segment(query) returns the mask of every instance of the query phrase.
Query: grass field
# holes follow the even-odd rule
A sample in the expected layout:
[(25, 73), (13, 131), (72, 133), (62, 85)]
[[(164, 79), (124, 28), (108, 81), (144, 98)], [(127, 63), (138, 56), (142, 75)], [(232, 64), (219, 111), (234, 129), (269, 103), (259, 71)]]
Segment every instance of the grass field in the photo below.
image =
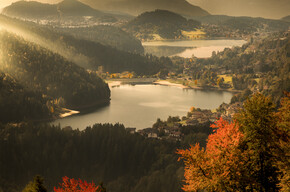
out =
[(206, 33), (202, 30), (198, 29), (195, 31), (181, 31), (182, 35), (187, 38), (190, 39), (199, 39), (205, 37)]
[(224, 83), (232, 84), (232, 76), (228, 75), (218, 75), (219, 78), (224, 78)]

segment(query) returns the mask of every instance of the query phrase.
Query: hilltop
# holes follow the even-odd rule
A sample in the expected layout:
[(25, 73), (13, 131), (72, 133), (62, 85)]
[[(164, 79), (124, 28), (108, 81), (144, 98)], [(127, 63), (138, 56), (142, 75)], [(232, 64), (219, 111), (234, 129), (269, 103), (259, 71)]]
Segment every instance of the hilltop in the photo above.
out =
[[(105, 13), (101, 11), (95, 9), (77, 0), (64, 0), (57, 4), (50, 4), (42, 3), (35, 1), (20, 1), (13, 3), (9, 6), (5, 7), (2, 12), (2, 14), (12, 17), (23, 19), (38, 20), (44, 19), (51, 20), (56, 20), (60, 22), (65, 19), (70, 19), (77, 23), (84, 22), (88, 22), (88, 20), (92, 21), (97, 20), (94, 22), (99, 21), (114, 22), (117, 20), (116, 17), (123, 17), (116, 14)], [(70, 17), (74, 17), (73, 19)]]
[(193, 16), (202, 16), (209, 15), (209, 13), (205, 10), (197, 6), (195, 6), (189, 3), (185, 0), (145, 0), (147, 1), (141, 0), (126, 0), (122, 1), (110, 0), (102, 1), (104, 0), (83, 0), (81, 1), (95, 8), (107, 10), (118, 11), (128, 13), (132, 15), (138, 15), (142, 13), (147, 11), (151, 11), (157, 9), (162, 9), (167, 10), (178, 13), (182, 15)]
[(282, 18), (280, 19), (284, 21), (290, 22), (290, 15), (286, 16)]
[(182, 16), (176, 13), (171, 12), (166, 10), (155, 10), (155, 11), (143, 13), (122, 27), (124, 30), (132, 34), (139, 39), (144, 40), (150, 40), (158, 38), (165, 39), (177, 39), (182, 38), (182, 31), (192, 31), (196, 29), (200, 26), (200, 22), (193, 20), (188, 20)]

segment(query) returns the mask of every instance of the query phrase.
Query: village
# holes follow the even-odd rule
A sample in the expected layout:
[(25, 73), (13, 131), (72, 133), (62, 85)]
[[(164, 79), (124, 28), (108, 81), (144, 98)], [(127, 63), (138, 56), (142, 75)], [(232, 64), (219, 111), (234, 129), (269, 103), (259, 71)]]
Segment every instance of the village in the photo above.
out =
[(189, 128), (195, 129), (197, 127), (209, 126), (214, 123), (217, 119), (222, 118), (228, 121), (232, 121), (234, 116), (242, 107), (242, 102), (237, 102), (233, 104), (222, 103), (218, 109), (214, 111), (191, 107), (190, 111), (188, 112), (187, 116), (183, 116), (181, 119), (177, 116), (178, 117), (171, 117), (170, 115), (166, 122), (159, 119), (158, 118), (156, 123), (150, 128), (141, 129), (136, 132), (136, 128), (126, 128), (127, 132), (131, 134), (139, 134), (147, 138), (151, 139), (155, 139), (171, 141), (175, 142), (178, 141), (182, 141), (186, 134), (184, 130), (183, 132), (184, 127)]

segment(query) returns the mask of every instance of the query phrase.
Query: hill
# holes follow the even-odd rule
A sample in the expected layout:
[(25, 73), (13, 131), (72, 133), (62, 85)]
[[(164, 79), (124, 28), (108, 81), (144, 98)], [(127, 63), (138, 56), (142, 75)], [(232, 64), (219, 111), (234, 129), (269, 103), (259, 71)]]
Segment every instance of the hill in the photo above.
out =
[(157, 35), (164, 39), (176, 39), (182, 37), (182, 31), (192, 31), (196, 29), (196, 28), (200, 26), (200, 22), (192, 20), (188, 20), (180, 15), (166, 10), (156, 10), (152, 12), (147, 12), (143, 13), (133, 20), (124, 25), (122, 28), (132, 34), (138, 38), (143, 40), (152, 39)]
[(57, 4), (56, 5), (57, 10), (60, 14), (70, 16), (101, 16), (105, 14), (100, 11), (98, 11), (85, 4), (82, 3), (76, 0), (63, 0), (63, 1)]
[(290, 15), (283, 17), (281, 20), (285, 21), (290, 22)]
[(49, 17), (54, 17), (58, 16), (58, 11), (57, 13), (56, 5), (47, 4), (43, 4), (35, 1), (20, 1), (13, 3), (9, 6), (4, 8), (2, 12), (3, 14), (8, 15), (14, 17), (32, 18), (36, 17), (40, 18)]
[(207, 36), (212, 37), (225, 37), (230, 35), (231, 37), (242, 38), (251, 34), (255, 33), (255, 35), (261, 34), (262, 35), (269, 32), (286, 31), (290, 27), (290, 23), (282, 20), (267, 19), (263, 18), (243, 17), (235, 17), (223, 15), (207, 15), (209, 16), (197, 17), (189, 17), (202, 23), (204, 30), (207, 34)]
[(81, 38), (84, 39), (103, 44), (104, 45), (113, 47), (119, 50), (135, 53), (139, 53), (142, 54), (144, 53), (144, 49), (140, 41), (133, 36), (126, 32), (121, 29), (114, 26), (104, 25), (99, 25), (97, 26), (87, 27), (65, 28), (61, 27), (57, 28), (53, 28), (56, 30), (62, 32), (67, 33), (77, 38)]
[(23, 86), (14, 78), (10, 75), (6, 73), (0, 72), (0, 88), (1, 86), (0, 93), (0, 122), (4, 123), (13, 122), (19, 122), (25, 120), (45, 119), (51, 117), (50, 112), (46, 103), (49, 99), (42, 97), (41, 93), (37, 91), (33, 91)]
[(142, 13), (147, 11), (151, 11), (156, 9), (160, 9), (167, 10), (178, 13), (182, 15), (193, 16), (202, 16), (209, 15), (209, 13), (201, 8), (197, 6), (195, 6), (189, 3), (185, 0), (145, 0), (147, 1), (141, 0), (123, 0), (125, 1), (108, 0), (104, 1), (100, 0), (83, 0), (81, 1), (95, 8), (107, 10), (111, 10), (123, 12), (128, 13), (132, 15), (138, 15)]
[(40, 103), (43, 97), (48, 99), (50, 103), (47, 103), (51, 112), (55, 112), (55, 106), (69, 107), (74, 109), (78, 109), (93, 105), (101, 105), (109, 102), (110, 98), (110, 91), (107, 84), (95, 74), (89, 74), (86, 70), (67, 60), (58, 54), (52, 52), (34, 43), (29, 42), (18, 36), (12, 33), (1, 31), (0, 34), (0, 45), (1, 65), (0, 70), (8, 74), (13, 77), (23, 86), (41, 93), (39, 101)]
[(16, 19), (12, 19), (4, 16), (0, 16), (0, 23), (3, 27), (22, 35), (28, 40), (37, 43), (55, 53), (59, 54), (68, 60), (75, 63), (84, 68), (92, 70), (97, 70), (102, 65), (104, 72), (116, 73), (117, 72), (129, 71), (134, 72), (140, 75), (156, 74), (166, 63), (161, 62), (157, 57), (148, 56), (144, 56), (134, 53), (130, 53), (106, 46), (99, 43), (72, 37), (72, 36), (54, 31), (53, 28), (46, 27), (30, 22), (24, 22)]
[(20, 1), (13, 3), (9, 6), (5, 7), (2, 12), (4, 14), (8, 16), (23, 19), (35, 20), (37, 21), (45, 19), (46, 20), (60, 22), (64, 22), (68, 20), (70, 21), (74, 21), (74, 23), (102, 22), (114, 22), (117, 20), (114, 16), (121, 17), (123, 16), (117, 15), (102, 12), (94, 9), (87, 5), (80, 2), (76, 0), (64, 0), (57, 4), (48, 4), (42, 3), (35, 1)]

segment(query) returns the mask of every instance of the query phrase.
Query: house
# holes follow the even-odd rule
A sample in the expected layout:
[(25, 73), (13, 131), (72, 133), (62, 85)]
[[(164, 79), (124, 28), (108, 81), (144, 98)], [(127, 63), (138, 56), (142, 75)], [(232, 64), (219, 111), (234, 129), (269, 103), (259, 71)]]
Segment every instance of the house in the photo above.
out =
[(135, 134), (136, 132), (136, 128), (126, 128), (126, 131), (131, 134)]
[(148, 133), (147, 137), (150, 138), (158, 138), (158, 134), (153, 132), (149, 132), (151, 133)]
[(145, 128), (147, 129), (139, 130), (138, 132), (139, 134), (149, 138), (158, 138), (158, 130), (151, 128)]

